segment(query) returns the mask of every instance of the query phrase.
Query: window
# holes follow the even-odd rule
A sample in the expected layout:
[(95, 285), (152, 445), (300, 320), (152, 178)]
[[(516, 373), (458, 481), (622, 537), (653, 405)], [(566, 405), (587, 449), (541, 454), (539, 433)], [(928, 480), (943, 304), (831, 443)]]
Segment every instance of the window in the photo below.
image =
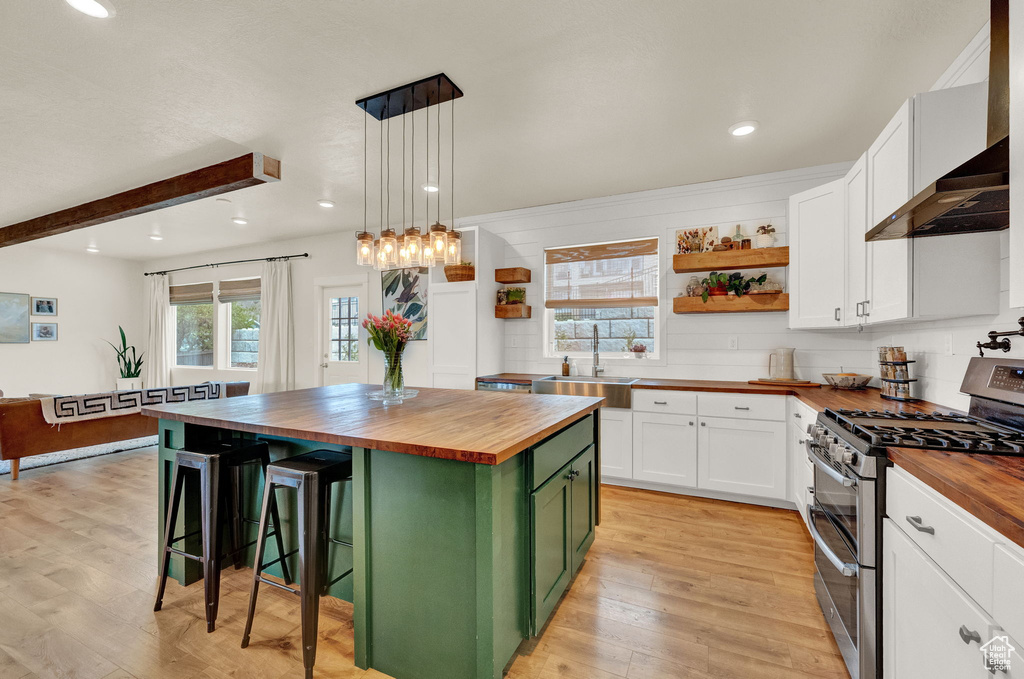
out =
[(256, 369), (258, 361), (261, 306), (260, 294), (261, 287), (259, 278), (220, 281), (218, 300), (227, 306), (229, 335), (228, 340), (228, 364), (229, 368)]
[(621, 352), (625, 358), (629, 349), (642, 344), (648, 355), (656, 355), (658, 292), (658, 238), (602, 243), (545, 250), (545, 325), (547, 356), (591, 354), (594, 348), (594, 333), (596, 325), (599, 350), (605, 355)]
[(170, 286), (170, 302), (175, 308), (175, 364), (179, 366), (195, 366), (212, 367), (214, 363), (214, 326), (213, 283), (202, 283), (191, 285)]
[(358, 302), (358, 297), (331, 298), (331, 340), (330, 361), (359, 362), (359, 330), (360, 324)]

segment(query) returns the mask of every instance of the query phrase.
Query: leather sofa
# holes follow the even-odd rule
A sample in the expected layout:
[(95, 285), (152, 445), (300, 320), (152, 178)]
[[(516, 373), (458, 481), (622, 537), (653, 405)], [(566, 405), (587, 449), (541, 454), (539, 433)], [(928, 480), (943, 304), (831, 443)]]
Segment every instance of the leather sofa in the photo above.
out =
[[(158, 431), (158, 420), (139, 414), (115, 416), (51, 426), (44, 419), (38, 398), (8, 398), (0, 400), (0, 460), (10, 460), (12, 481), (19, 477), (20, 459), (31, 456), (156, 435)], [(226, 396), (231, 397), (248, 395), (250, 382), (232, 382), (226, 384)]]

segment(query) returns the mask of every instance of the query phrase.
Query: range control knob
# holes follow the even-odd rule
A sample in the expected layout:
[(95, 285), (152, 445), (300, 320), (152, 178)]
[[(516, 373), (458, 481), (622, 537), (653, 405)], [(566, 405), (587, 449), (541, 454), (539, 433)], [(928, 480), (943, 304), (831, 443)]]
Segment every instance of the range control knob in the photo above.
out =
[(855, 460), (855, 452), (851, 447), (846, 447), (841, 456), (841, 461), (845, 464), (853, 464)]

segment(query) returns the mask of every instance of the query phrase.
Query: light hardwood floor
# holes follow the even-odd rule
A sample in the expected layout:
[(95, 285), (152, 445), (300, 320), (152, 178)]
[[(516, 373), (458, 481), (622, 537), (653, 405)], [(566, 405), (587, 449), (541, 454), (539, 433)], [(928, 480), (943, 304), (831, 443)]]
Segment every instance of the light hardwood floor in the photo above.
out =
[[(604, 522), (585, 565), (540, 638), (527, 644), (508, 672), (509, 679), (554, 679), (765, 678), (848, 677), (812, 592), (812, 543), (795, 512), (617, 488), (604, 487)], [(26, 471), (16, 483), (0, 476), (0, 679), (31, 677), (174, 679), (272, 678), (301, 676), (298, 599), (274, 588), (263, 587), (250, 648), (239, 648), (251, 571), (225, 571), (217, 632), (205, 633), (202, 585), (182, 588), (170, 580), (162, 612), (152, 613), (156, 566), (156, 462), (153, 448)], [(323, 599), (316, 676), (371, 679), (385, 674), (354, 668), (350, 604)]]

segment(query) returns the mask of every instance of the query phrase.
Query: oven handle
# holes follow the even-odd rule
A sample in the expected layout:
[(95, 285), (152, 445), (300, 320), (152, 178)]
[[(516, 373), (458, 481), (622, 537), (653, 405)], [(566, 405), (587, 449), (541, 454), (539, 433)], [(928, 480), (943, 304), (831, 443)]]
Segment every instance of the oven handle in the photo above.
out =
[(859, 566), (855, 563), (848, 563), (844, 562), (830, 549), (821, 536), (817, 529), (813, 519), (814, 505), (807, 505), (808, 518), (808, 528), (815, 543), (836, 569), (845, 577), (853, 577), (858, 575), (859, 571)]
[(808, 455), (808, 459), (820, 470), (835, 481), (845, 487), (856, 487), (857, 483), (856, 479), (850, 478), (837, 471), (820, 458), (814, 451), (812, 440), (808, 439), (806, 444)]

